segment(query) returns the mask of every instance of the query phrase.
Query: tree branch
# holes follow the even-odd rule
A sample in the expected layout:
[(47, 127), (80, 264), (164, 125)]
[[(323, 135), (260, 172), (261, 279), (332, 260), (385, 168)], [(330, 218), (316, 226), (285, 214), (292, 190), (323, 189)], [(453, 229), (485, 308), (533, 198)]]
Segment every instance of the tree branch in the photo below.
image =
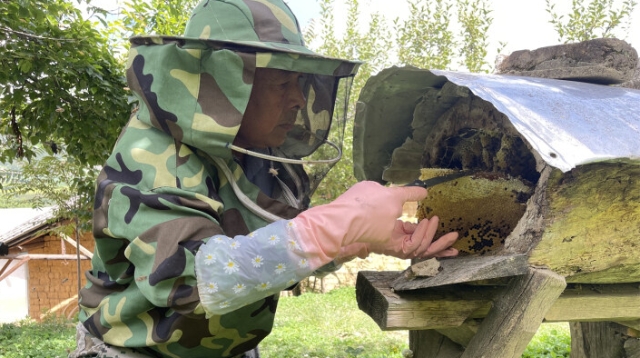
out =
[(3, 32), (17, 35), (18, 36), (23, 38), (34, 39), (44, 40), (65, 41), (78, 41), (75, 39), (69, 39), (55, 38), (36, 35), (11, 29), (11, 28), (6, 27), (2, 26), (4, 27), (0, 27), (0, 32)]

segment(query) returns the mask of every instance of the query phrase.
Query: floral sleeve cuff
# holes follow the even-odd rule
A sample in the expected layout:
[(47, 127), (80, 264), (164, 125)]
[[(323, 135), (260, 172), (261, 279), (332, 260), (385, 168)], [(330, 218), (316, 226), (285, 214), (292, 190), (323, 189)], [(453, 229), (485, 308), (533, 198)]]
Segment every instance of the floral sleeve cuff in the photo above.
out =
[(302, 248), (295, 229), (295, 222), (282, 220), (273, 223), (244, 236), (229, 237), (220, 235), (212, 236), (206, 244), (202, 245), (196, 255), (195, 267), (200, 298), (207, 316), (224, 314), (279, 292), (310, 275), (317, 267), (309, 262), (316, 262)]

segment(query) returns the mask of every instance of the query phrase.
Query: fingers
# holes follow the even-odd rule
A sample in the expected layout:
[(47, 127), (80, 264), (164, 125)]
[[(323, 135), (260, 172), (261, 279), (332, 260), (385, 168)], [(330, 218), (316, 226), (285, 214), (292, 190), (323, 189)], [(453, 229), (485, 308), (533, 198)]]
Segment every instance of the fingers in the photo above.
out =
[(427, 196), (427, 189), (421, 187), (413, 186), (407, 187), (394, 187), (388, 189), (394, 190), (396, 195), (401, 199), (403, 203), (408, 202), (424, 200)]
[(417, 242), (416, 248), (413, 252), (414, 257), (422, 256), (426, 252), (430, 249), (431, 246), (436, 244), (433, 240), (438, 227), (439, 219), (436, 215), (430, 219), (425, 219), (420, 222), (418, 226), (414, 232), (411, 236), (411, 240)]
[[(426, 250), (431, 242), (433, 234), (429, 237), (428, 237), (431, 225), (431, 220), (425, 219), (416, 225), (417, 224), (412, 224), (411, 230), (405, 230), (408, 229), (404, 224), (404, 232), (408, 236), (403, 240), (402, 251), (403, 253), (408, 255), (413, 253), (415, 256), (422, 252)], [(423, 250), (419, 249), (424, 246)], [(435, 226), (437, 229), (437, 222)]]
[[(450, 247), (456, 242), (459, 233), (455, 232), (451, 232), (444, 235), (437, 240), (424, 252), (423, 256), (436, 257), (448, 257), (457, 255), (458, 250)], [(451, 249), (456, 251), (446, 251)]]

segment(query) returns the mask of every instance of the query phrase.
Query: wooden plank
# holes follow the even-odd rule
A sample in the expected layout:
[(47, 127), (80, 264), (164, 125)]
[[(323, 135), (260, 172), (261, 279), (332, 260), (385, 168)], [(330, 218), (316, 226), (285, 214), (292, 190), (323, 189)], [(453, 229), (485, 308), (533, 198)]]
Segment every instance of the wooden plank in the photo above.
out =
[(626, 358), (625, 350), (624, 346), (627, 339), (622, 333), (626, 328), (611, 322), (570, 322), (571, 342), (571, 355), (576, 357), (585, 358)]
[[(356, 285), (356, 296), (360, 309), (369, 315), (384, 330), (422, 330), (458, 327), (469, 318), (481, 318), (487, 315), (494, 299), (503, 293), (505, 286), (474, 286), (464, 284), (436, 287), (421, 290), (394, 292), (389, 285), (401, 272), (395, 271), (380, 272), (360, 271)], [(640, 319), (640, 287), (636, 284), (620, 284), (594, 285), (578, 284), (567, 287), (545, 316), (545, 320), (562, 322), (569, 321), (631, 321)]]
[(455, 284), (460, 283), (521, 275), (527, 272), (529, 266), (527, 256), (525, 255), (501, 255), (499, 256), (471, 256), (440, 260), (440, 268), (438, 273), (432, 277), (416, 277), (407, 271), (403, 272), (391, 285), (395, 291), (402, 291)]
[(79, 246), (79, 251), (83, 254), (89, 258), (93, 258), (93, 253), (77, 242), (66, 235), (65, 234), (61, 234), (61, 238), (71, 245), (72, 247), (76, 248), (76, 246)]
[[(78, 256), (74, 255), (50, 254), (20, 254), (18, 255), (8, 255), (1, 257), (8, 259), (19, 259), (25, 257), (27, 257), (32, 260), (41, 260), (39, 259), (48, 260), (76, 260)], [(88, 256), (80, 255), (81, 260), (89, 260)]]
[(481, 323), (481, 320), (475, 319), (467, 319), (460, 327), (438, 329), (437, 331), (447, 337), (454, 342), (464, 347), (468, 345), (471, 340), (477, 333)]
[(519, 358), (537, 331), (547, 311), (562, 293), (566, 286), (565, 278), (549, 270), (530, 268), (528, 273), (512, 281), (505, 292), (494, 300), (494, 304), (489, 313), (480, 326), (477, 333), (471, 340), (461, 358), (499, 357), (504, 358)]
[(413, 353), (412, 358), (460, 358), (465, 349), (452, 341), (447, 337), (440, 333), (434, 330), (427, 330), (423, 331), (410, 331), (409, 334), (410, 349)]
[(594, 285), (579, 284), (572, 285), (562, 294), (560, 298), (549, 311), (545, 317), (547, 321), (611, 321), (628, 320), (631, 318), (640, 318), (640, 287), (636, 284), (622, 284)]
[[(12, 267), (7, 270), (7, 271), (0, 274), (0, 281), (4, 280), (5, 278), (9, 276), (21, 266), (28, 262), (30, 258), (28, 257), (23, 257), (17, 260), (19, 261)], [(5, 267), (6, 268), (8, 267), (8, 263), (9, 263), (13, 260), (11, 259), (10, 259)], [(3, 267), (3, 271), (5, 271), (4, 269)]]
[(384, 330), (431, 329), (457, 327), (470, 317), (483, 317), (491, 307), (491, 299), (497, 291), (495, 287), (483, 286), (453, 287), (449, 286), (440, 287), (432, 290), (422, 291), (418, 294), (414, 294), (415, 291), (409, 291), (401, 296), (390, 287), (390, 282), (398, 276), (399, 272), (360, 271), (358, 275), (356, 286), (356, 295), (359, 308), (366, 313)]

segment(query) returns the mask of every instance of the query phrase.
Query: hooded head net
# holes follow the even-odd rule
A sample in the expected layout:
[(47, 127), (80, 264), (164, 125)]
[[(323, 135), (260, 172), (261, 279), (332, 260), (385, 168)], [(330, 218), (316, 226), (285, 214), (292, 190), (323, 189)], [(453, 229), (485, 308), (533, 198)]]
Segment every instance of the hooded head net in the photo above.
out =
[[(312, 154), (318, 159), (335, 158), (339, 153), (333, 148), (325, 149), (327, 138), (341, 147), (348, 98), (351, 81), (359, 66), (359, 62), (342, 60), (319, 55), (305, 47), (298, 23), (288, 6), (281, 0), (202, 0), (194, 10), (183, 36), (148, 36), (131, 38), (132, 47), (127, 74), (131, 89), (140, 100), (139, 119), (167, 132), (175, 138), (210, 155), (227, 159), (231, 158), (231, 146), (241, 123), (250, 95), (256, 68), (270, 68), (303, 73), (301, 86), (307, 102), (305, 107), (299, 110), (294, 129), (289, 132), (285, 144), (273, 150), (278, 156), (296, 159), (308, 158)], [(306, 168), (311, 180), (307, 195), (313, 190), (332, 165), (322, 164)]]

